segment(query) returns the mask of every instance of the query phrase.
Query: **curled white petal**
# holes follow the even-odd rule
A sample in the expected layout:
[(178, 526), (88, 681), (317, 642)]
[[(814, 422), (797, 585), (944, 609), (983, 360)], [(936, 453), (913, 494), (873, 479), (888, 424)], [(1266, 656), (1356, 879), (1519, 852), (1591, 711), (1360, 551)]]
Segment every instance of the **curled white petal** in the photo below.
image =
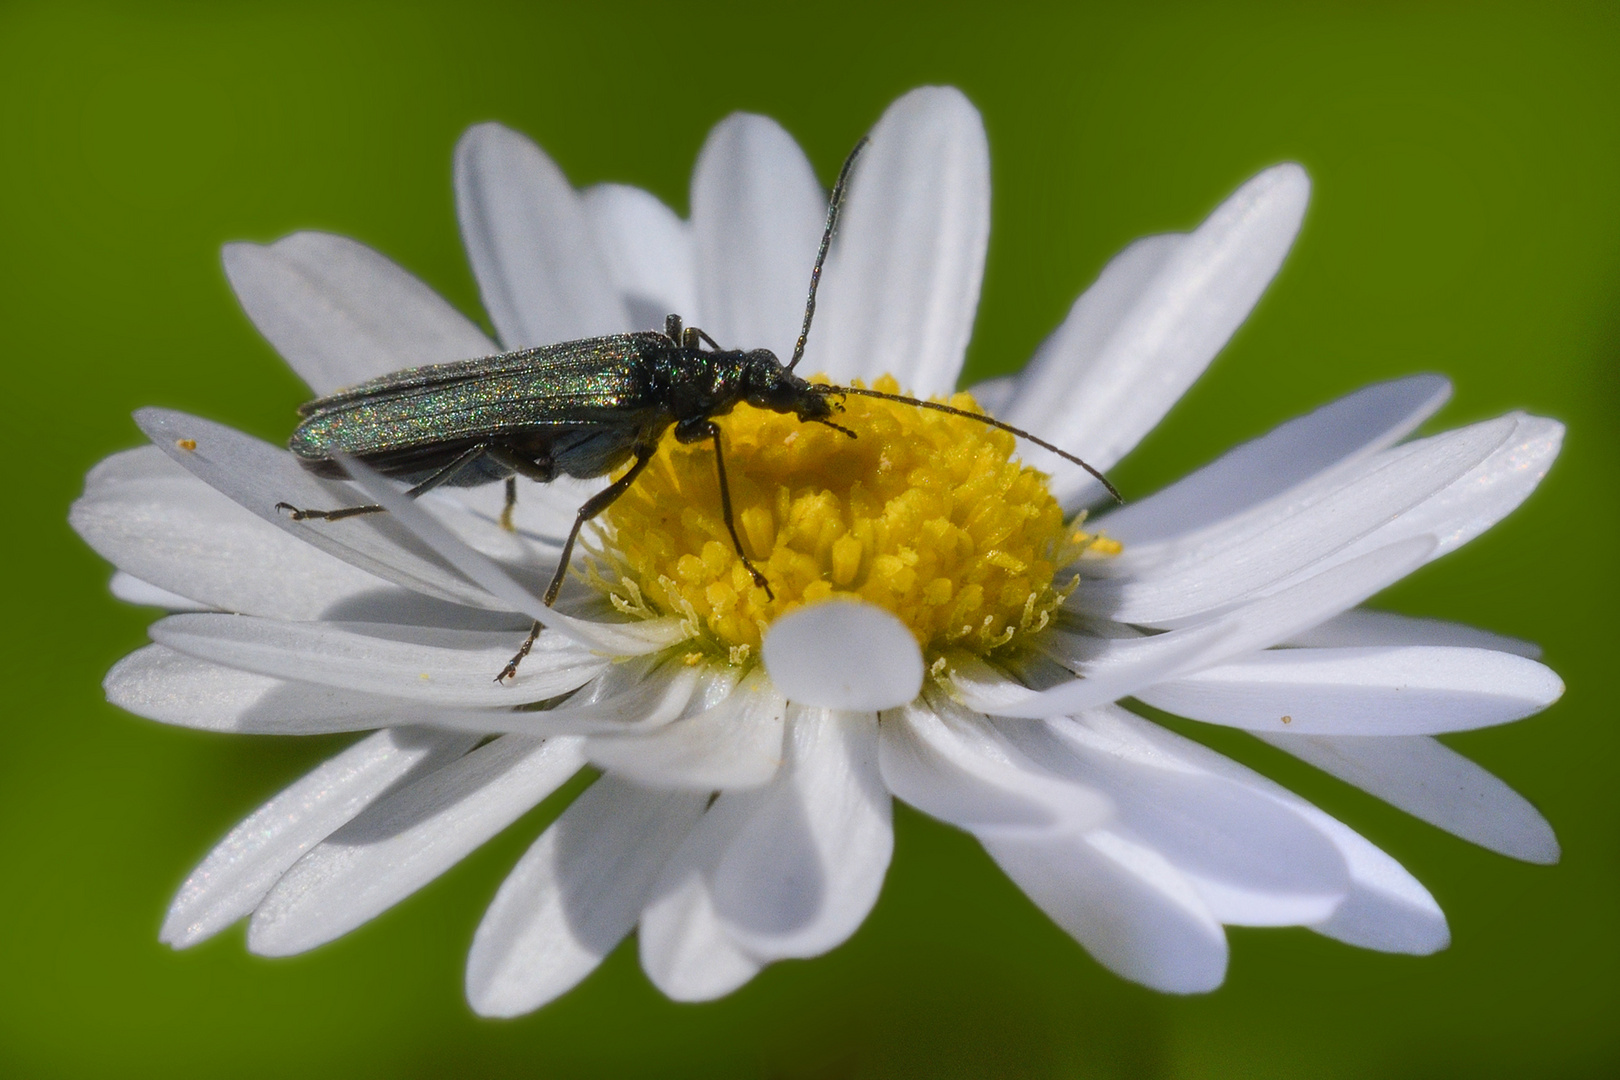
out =
[(174, 612), (209, 610), (208, 606), (160, 587), (121, 570), (117, 570), (109, 582), (109, 591), (115, 598), (134, 605), (161, 608)]
[(839, 600), (809, 605), (776, 619), (765, 636), (762, 652), (763, 662), (777, 688), (791, 702), (823, 708), (875, 711), (898, 706), (915, 698), (923, 685), (924, 667), (921, 653), (909, 629), (892, 612), (855, 600)]
[(737, 790), (758, 786), (772, 780), (783, 761), (786, 702), (763, 671), (756, 670), (719, 703), (655, 731), (626, 734), (597, 734), (586, 741), (585, 754), (594, 765), (648, 787), (704, 791)]

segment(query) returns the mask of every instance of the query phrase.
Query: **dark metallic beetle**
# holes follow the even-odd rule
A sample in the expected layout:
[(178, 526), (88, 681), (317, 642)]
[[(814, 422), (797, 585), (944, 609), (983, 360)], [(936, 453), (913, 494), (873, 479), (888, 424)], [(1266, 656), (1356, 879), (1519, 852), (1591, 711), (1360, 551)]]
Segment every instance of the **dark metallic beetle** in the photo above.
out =
[[(723, 519), (739, 558), (757, 583), (771, 596), (770, 584), (745, 554), (735, 526), (717, 418), (742, 403), (830, 426), (853, 438), (856, 433), (831, 421), (842, 396), (852, 394), (890, 399), (974, 419), (1024, 437), (1085, 468), (1119, 498), (1109, 481), (1079, 459), (1028, 433), (981, 414), (863, 388), (812, 384), (792, 373), (803, 355), (815, 307), (816, 291), (853, 164), (865, 143), (864, 138), (847, 157), (830, 198), (826, 225), (811, 276), (803, 325), (790, 363), (784, 367), (770, 350), (723, 350), (707, 334), (670, 314), (664, 330), (602, 336), (465, 361), (412, 368), (389, 374), (306, 404), (288, 446), (306, 468), (323, 477), (345, 477), (338, 455), (356, 458), (383, 474), (410, 483), (413, 498), (440, 485), (474, 486), (501, 480), (507, 483), (507, 527), (519, 475), (544, 483), (564, 474), (585, 479), (607, 475), (629, 462), (629, 471), (580, 507), (543, 601), (550, 606), (559, 592), (580, 529), (628, 489), (651, 458), (667, 429), (683, 444), (709, 440), (714, 447)], [(324, 511), (279, 504), (295, 519), (337, 519), (383, 511), (374, 504)], [(511, 677), (541, 630), (536, 622), (522, 648), (497, 678)]]

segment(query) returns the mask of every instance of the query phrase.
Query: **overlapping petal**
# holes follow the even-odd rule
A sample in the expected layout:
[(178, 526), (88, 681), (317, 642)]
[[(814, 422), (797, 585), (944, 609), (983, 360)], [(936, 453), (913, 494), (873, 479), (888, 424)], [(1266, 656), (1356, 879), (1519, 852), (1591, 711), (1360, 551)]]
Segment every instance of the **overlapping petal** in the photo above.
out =
[[(1154, 426), (1200, 374), (1248, 314), (1280, 266), (1301, 224), (1310, 187), (1302, 168), (1287, 163), (1265, 171), (1240, 188), (1191, 234), (1155, 237), (1137, 242), (1112, 261), (1031, 361), (1003, 418), (1064, 447), (1100, 469), (1109, 469)], [(1028, 453), (1027, 460), (1054, 475), (1053, 492), (1070, 509), (1097, 500), (1103, 492), (1093, 479), (1039, 450)]]
[(247, 315), (318, 396), (404, 368), (488, 356), (500, 351), (479, 328), (419, 280), (377, 252), (348, 238), (317, 232), (299, 232), (268, 245), (237, 243), (225, 245), (223, 257), (226, 274)]
[(825, 198), (813, 170), (794, 140), (773, 119), (741, 112), (726, 119), (711, 132), (699, 156), (691, 190), (693, 248), (696, 256), (697, 312), (681, 312), (726, 348), (769, 348), (786, 363), (801, 325), (805, 294), (823, 225)]
[(455, 151), (455, 190), (462, 235), (486, 307), (505, 348), (516, 350), (632, 329), (620, 293), (615, 288), (581, 200), (556, 165), (530, 139), (499, 124), (484, 123), (467, 130)]
[(578, 738), (537, 739), (509, 734), (486, 744), (443, 767), (389, 793), (305, 854), (281, 877), (253, 913), (248, 932), (248, 948), (263, 955), (289, 955), (311, 949), (352, 930), (429, 883), (559, 787), (583, 765)]

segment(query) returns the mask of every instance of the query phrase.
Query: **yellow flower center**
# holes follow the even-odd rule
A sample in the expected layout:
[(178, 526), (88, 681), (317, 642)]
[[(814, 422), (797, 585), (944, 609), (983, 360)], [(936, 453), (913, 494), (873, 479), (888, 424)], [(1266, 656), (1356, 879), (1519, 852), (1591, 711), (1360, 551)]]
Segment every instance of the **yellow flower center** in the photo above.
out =
[[(930, 659), (953, 647), (985, 654), (1043, 628), (1072, 589), (1074, 578), (1061, 572), (1084, 553), (1117, 550), (1117, 545), (1068, 527), (1044, 475), (1014, 459), (1015, 437), (970, 419), (891, 401), (851, 396), (835, 420), (858, 435), (743, 405), (720, 421), (734, 516), (746, 553), (769, 581), (774, 599), (752, 581), (724, 526), (712, 444), (682, 445), (668, 434), (647, 469), (601, 519), (602, 541), (591, 576), (622, 609), (682, 615), (737, 664), (755, 654), (772, 620), (803, 605), (844, 594), (892, 611), (908, 626)], [(949, 404), (977, 412), (971, 396), (957, 393)], [(884, 376), (874, 388), (897, 394), (896, 381)]]

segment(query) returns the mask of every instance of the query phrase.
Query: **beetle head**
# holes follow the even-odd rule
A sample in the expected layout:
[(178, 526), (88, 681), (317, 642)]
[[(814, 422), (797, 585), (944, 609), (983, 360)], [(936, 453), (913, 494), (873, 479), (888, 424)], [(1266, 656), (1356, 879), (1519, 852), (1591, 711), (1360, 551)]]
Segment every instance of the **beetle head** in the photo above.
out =
[(780, 413), (793, 413), (806, 420), (828, 416), (832, 411), (825, 394), (816, 392), (809, 383), (788, 371), (770, 350), (758, 349), (744, 354), (744, 397), (747, 402), (756, 407)]

